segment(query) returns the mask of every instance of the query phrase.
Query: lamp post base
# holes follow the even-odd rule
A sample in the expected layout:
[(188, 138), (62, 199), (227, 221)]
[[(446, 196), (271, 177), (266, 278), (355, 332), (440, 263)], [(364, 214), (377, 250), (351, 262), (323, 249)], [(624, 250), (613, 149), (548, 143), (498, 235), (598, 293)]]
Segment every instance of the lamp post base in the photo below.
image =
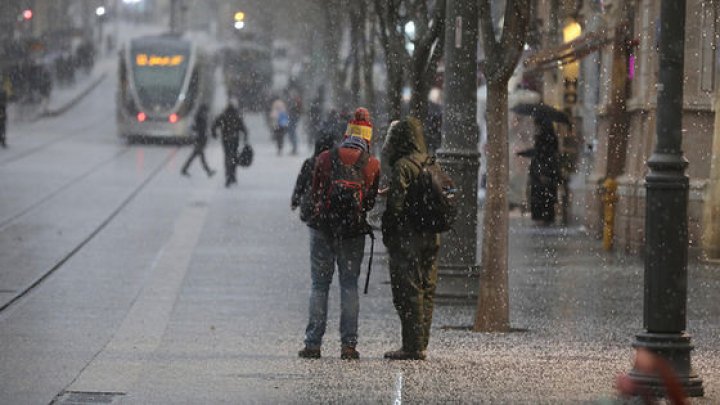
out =
[[(700, 397), (704, 395), (703, 381), (691, 368), (690, 354), (693, 349), (690, 336), (686, 333), (652, 333), (646, 332), (636, 335), (636, 339), (633, 343), (634, 348), (644, 348), (658, 355), (669, 362), (675, 373), (686, 395), (690, 397)], [(633, 369), (629, 374), (632, 380), (645, 389), (658, 396), (666, 396), (665, 385), (660, 375), (655, 374), (649, 374)]]
[(475, 265), (471, 266), (465, 265), (440, 265), (438, 271), (438, 281), (435, 296), (435, 303), (442, 305), (476, 305), (478, 297), (478, 293), (480, 270), (480, 265)]

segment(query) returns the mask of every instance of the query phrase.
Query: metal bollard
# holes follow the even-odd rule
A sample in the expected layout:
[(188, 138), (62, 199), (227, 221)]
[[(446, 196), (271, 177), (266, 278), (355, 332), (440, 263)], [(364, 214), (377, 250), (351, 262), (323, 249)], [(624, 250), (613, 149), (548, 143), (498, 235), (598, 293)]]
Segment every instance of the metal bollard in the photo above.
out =
[(616, 180), (612, 178), (608, 178), (603, 182), (604, 194), (602, 198), (603, 204), (603, 249), (609, 251), (613, 248), (614, 230), (615, 207), (618, 200), (617, 189), (618, 185)]

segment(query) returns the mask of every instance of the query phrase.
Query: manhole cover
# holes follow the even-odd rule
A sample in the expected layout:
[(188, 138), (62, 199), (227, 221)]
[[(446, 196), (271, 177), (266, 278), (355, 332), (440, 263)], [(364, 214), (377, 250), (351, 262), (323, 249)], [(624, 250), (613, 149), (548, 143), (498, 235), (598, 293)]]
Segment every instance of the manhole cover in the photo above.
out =
[(116, 403), (119, 398), (125, 395), (124, 393), (112, 392), (88, 392), (68, 391), (64, 391), (53, 400), (50, 405), (76, 405), (99, 404), (111, 404)]

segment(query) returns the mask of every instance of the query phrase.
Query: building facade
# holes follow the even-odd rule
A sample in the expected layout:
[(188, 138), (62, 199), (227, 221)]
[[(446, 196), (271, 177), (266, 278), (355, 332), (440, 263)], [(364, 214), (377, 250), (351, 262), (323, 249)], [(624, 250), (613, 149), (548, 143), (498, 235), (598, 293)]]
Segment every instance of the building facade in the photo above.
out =
[[(598, 236), (602, 233), (604, 182), (607, 178), (616, 179), (618, 186), (618, 199), (615, 211), (614, 244), (616, 249), (634, 253), (641, 253), (644, 245), (645, 190), (646, 162), (654, 148), (657, 110), (658, 46), (660, 2), (653, 0), (588, 0), (582, 1), (538, 0), (538, 16), (548, 18), (554, 15), (560, 20), (555, 24), (545, 23), (545, 37), (561, 38), (563, 27), (576, 22), (581, 25), (584, 34), (571, 46), (574, 59), (582, 61), (578, 82), (578, 101), (570, 110), (574, 117), (576, 134), (581, 141), (584, 152), (579, 172), (574, 175), (582, 180), (573, 197), (584, 212), (579, 215), (588, 228)], [(689, 236), (691, 250), (712, 257), (720, 256), (720, 195), (718, 153), (720, 146), (715, 114), (718, 97), (718, 46), (720, 1), (688, 0), (685, 45), (685, 74), (683, 124), (683, 146), (685, 156), (689, 162), (687, 173), (690, 179)], [(562, 99), (563, 83), (555, 78), (562, 77), (562, 68), (544, 72), (544, 99), (558, 107), (567, 108), (567, 100)], [(592, 47), (586, 39), (591, 36), (600, 38)], [(553, 26), (559, 27), (554, 32), (549, 31)]]

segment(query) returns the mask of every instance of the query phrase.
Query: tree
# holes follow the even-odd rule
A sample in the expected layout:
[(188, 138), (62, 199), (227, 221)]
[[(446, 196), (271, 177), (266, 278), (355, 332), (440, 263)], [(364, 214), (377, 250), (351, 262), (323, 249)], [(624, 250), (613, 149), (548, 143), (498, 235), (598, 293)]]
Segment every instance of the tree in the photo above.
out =
[[(445, 15), (445, 0), (375, 0), (374, 3), (377, 16), (381, 42), (384, 51), (388, 82), (388, 108), (390, 119), (398, 119), (401, 114), (401, 96), (406, 77), (409, 78), (412, 90), (411, 101), (411, 114), (423, 120), (427, 114), (427, 99), (438, 64), (443, 52), (443, 38)], [(405, 25), (411, 21), (416, 31), (411, 35), (405, 32)], [(405, 47), (408, 43), (412, 44), (411, 48)]]
[(380, 31), (380, 38), (385, 57), (386, 70), (387, 76), (387, 107), (390, 120), (399, 119), (401, 114), (401, 101), (403, 82), (403, 66), (407, 55), (404, 48), (405, 44), (404, 32), (397, 30), (401, 27), (400, 8), (402, 0), (374, 0), (375, 11), (378, 16), (378, 27)]
[(481, 36), (486, 57), (484, 67), (488, 91), (487, 100), (487, 128), (488, 132), (487, 153), (487, 190), (483, 221), (482, 264), (478, 304), (474, 326), (474, 332), (504, 332), (510, 330), (508, 284), (508, 206), (507, 191), (509, 178), (508, 169), (509, 158), (508, 137), (508, 82), (516, 67), (524, 46), (530, 18), (530, 0), (507, 0), (505, 7), (504, 20), (501, 34), (498, 36), (492, 20), (490, 0), (479, 0), (479, 10), (481, 25)]

